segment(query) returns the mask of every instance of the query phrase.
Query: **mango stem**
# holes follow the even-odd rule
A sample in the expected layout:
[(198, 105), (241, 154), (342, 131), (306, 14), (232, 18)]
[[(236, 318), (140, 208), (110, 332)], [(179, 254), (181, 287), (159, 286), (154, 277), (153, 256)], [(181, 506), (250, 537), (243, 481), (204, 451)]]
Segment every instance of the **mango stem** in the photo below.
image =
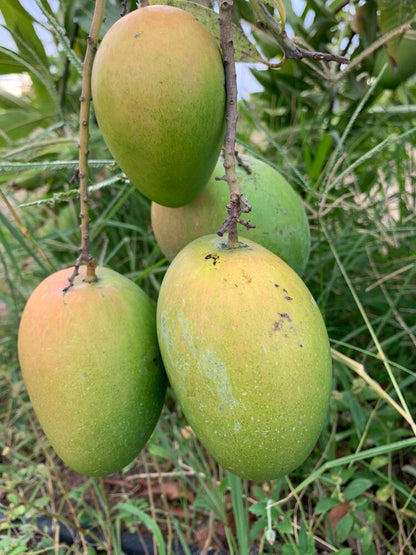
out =
[(237, 224), (239, 223), (248, 227), (256, 227), (240, 219), (241, 212), (249, 212), (251, 208), (242, 194), (239, 179), (235, 169), (236, 165), (235, 145), (236, 141), (236, 130), (238, 117), (237, 104), (237, 84), (234, 51), (232, 23), (233, 13), (233, 0), (220, 0), (219, 7), (220, 42), (223, 55), (226, 91), (226, 131), (223, 150), (225, 175), (223, 179), (227, 181), (230, 192), (230, 201), (227, 205), (228, 216), (218, 233), (221, 237), (228, 230), (227, 248), (234, 248), (238, 247), (238, 237)]
[(99, 33), (105, 14), (105, 0), (96, 0), (89, 34), (87, 38), (87, 46), (83, 64), (82, 85), (80, 100), (79, 125), (79, 165), (72, 178), (79, 181), (80, 200), (81, 240), (80, 252), (71, 275), (68, 279), (69, 285), (64, 289), (64, 293), (73, 285), (75, 278), (79, 273), (79, 268), (82, 263), (87, 264), (87, 274), (84, 281), (91, 283), (98, 281), (95, 272), (96, 264), (89, 252), (89, 244), (90, 240), (89, 231), (89, 224), (90, 222), (89, 211), (88, 178), (88, 160), (89, 152), (88, 148), (89, 136), (90, 102), (91, 104), (91, 78), (93, 62), (98, 46)]

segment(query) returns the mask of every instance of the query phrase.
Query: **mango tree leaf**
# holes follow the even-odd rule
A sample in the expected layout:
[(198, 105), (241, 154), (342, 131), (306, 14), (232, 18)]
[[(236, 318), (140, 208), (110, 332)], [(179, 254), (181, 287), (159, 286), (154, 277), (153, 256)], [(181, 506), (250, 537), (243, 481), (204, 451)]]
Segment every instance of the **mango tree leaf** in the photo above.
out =
[[(380, 29), (383, 35), (384, 35), (396, 29), (413, 18), (415, 21), (415, 6), (413, 1), (405, 0), (377, 0), (379, 12), (379, 19)], [(395, 37), (387, 42), (387, 48), (390, 60), (394, 66), (397, 66), (399, 45), (402, 37), (401, 35)]]
[(235, 0), (234, 5), (234, 9), (237, 13), (238, 17), (248, 22), (254, 23), (256, 20), (256, 16), (250, 4), (247, 0)]
[(16, 35), (24, 38), (26, 42), (35, 53), (43, 65), (47, 65), (48, 63), (47, 57), (42, 43), (36, 33), (33, 25), (35, 21), (33, 17), (25, 10), (18, 0), (2, 2), (1, 11), (8, 30), (12, 32), (15, 38)]
[(30, 103), (24, 98), (19, 96), (14, 95), (4, 90), (0, 89), (0, 109), (6, 109), (4, 110), (15, 109), (22, 109), (24, 110), (31, 109)]
[[(72, 18), (72, 22), (76, 22), (85, 33), (88, 34), (90, 29), (94, 6), (90, 3), (86, 3), (85, 1), (74, 2), (72, 7), (68, 9), (66, 16), (68, 20), (66, 24), (67, 29), (71, 23), (68, 18)], [(119, 2), (107, 2), (105, 10), (105, 19), (102, 24), (100, 31), (101, 38), (117, 20), (120, 19), (120, 13), (121, 7)], [(157, 3), (163, 3), (162, 1)]]
[(51, 74), (48, 61), (45, 62), (32, 47), (32, 46), (24, 37), (20, 37), (14, 30), (7, 28), (19, 48), (17, 53), (12, 50), (4, 48), (2, 50), (4, 55), (8, 55), (12, 59), (21, 63), (30, 75), (32, 79), (37, 104), (45, 106), (49, 110), (56, 109), (57, 103), (57, 97), (55, 83)]
[(0, 114), (0, 128), (2, 131), (0, 138), (0, 146), (5, 146), (9, 142), (24, 138), (31, 132), (38, 127), (48, 125), (51, 121), (47, 115), (31, 106), (30, 109), (9, 109)]
[(21, 73), (27, 71), (26, 65), (22, 63), (16, 55), (4, 47), (0, 47), (0, 74)]

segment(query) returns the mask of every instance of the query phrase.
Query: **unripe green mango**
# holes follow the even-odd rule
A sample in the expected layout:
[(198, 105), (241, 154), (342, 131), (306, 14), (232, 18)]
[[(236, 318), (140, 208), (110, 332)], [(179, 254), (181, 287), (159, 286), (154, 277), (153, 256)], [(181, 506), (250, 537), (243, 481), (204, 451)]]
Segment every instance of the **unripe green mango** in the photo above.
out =
[(221, 54), (215, 39), (201, 22), (186, 11), (169, 6), (152, 5), (131, 12), (116, 22), (104, 36), (94, 61), (92, 76), (92, 91), (94, 108), (99, 126), (109, 149), (120, 166), (134, 185), (147, 197), (166, 206), (179, 206), (191, 201), (205, 186), (214, 168), (222, 145), (225, 126), (225, 101), (224, 72)]
[(322, 429), (328, 408), (332, 376), (330, 349), (327, 333), (320, 311), (307, 287), (295, 272), (281, 259), (263, 247), (244, 238), (239, 248), (228, 249), (219, 237), (212, 235), (200, 238), (187, 245), (172, 262), (162, 282), (157, 307), (157, 326), (160, 349), (169, 379), (189, 423), (210, 454), (223, 466), (236, 475), (258, 481), (273, 479), (291, 472), (305, 460), (314, 446)]
[(397, 65), (395, 68), (390, 61), (386, 48), (379, 49), (376, 56), (374, 68), (374, 75), (378, 75), (386, 63), (388, 64), (378, 84), (386, 89), (394, 89), (409, 78), (416, 73), (416, 32), (409, 32), (409, 35), (402, 38), (399, 46), (397, 60)]
[(18, 337), (18, 354), (24, 381), (38, 420), (56, 452), (66, 464), (78, 472), (91, 476), (102, 476), (118, 471), (134, 459), (149, 438), (159, 418), (166, 390), (166, 376), (161, 363), (157, 342), (154, 305), (145, 293), (129, 279), (107, 268), (97, 268), (98, 281), (94, 283), (83, 282), (86, 269), (82, 266), (73, 286), (64, 294), (71, 271), (67, 269), (54, 273), (41, 282), (31, 295), (22, 314)]
[[(269, 165), (249, 155), (240, 157), (245, 167), (240, 166), (236, 167), (242, 190), (252, 208), (251, 213), (241, 215), (257, 227), (244, 232), (249, 238), (267, 248), (285, 260), (297, 273), (302, 274), (308, 261), (310, 250), (310, 232), (305, 210), (299, 197), (280, 173)], [(230, 198), (229, 190), (225, 181), (215, 179), (224, 176), (225, 170), (220, 159), (207, 185), (195, 200), (185, 206), (176, 208), (165, 207), (153, 202), (151, 208), (152, 227), (157, 241), (166, 258), (171, 261), (186, 244), (201, 236), (216, 233), (221, 227), (226, 217), (226, 206)]]

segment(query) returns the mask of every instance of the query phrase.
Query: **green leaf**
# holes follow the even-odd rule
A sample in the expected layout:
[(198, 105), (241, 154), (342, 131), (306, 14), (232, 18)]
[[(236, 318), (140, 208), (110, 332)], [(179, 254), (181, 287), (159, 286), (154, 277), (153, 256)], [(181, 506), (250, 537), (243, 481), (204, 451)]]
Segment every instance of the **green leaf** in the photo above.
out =
[(278, 531), (281, 535), (285, 535), (283, 534), (289, 535), (293, 534), (293, 529), (291, 519), (289, 515), (285, 515), (282, 520), (277, 522), (275, 526)]
[(0, 74), (20, 73), (27, 70), (26, 66), (18, 59), (7, 49), (3, 47), (0, 47)]
[(379, 456), (381, 457), (376, 457), (371, 461), (370, 465), (370, 469), (375, 470), (376, 470), (385, 466), (389, 463), (389, 457), (385, 456)]
[(313, 536), (308, 530), (304, 521), (302, 521), (299, 531), (298, 538), (298, 545), (302, 554), (307, 555), (311, 554), (311, 555), (315, 553)]
[(331, 498), (322, 498), (324, 499), (320, 499), (315, 508), (315, 513), (318, 514), (325, 513), (329, 511), (330, 509), (339, 504), (339, 500)]
[(48, 272), (48, 269), (33, 250), (30, 247), (22, 234), (19, 230), (15, 229), (5, 216), (0, 211), (0, 222), (11, 234), (23, 248), (36, 262), (40, 268), (44, 271), (46, 276)]
[(376, 499), (384, 503), (388, 501), (391, 497), (394, 492), (394, 488), (392, 484), (388, 483), (383, 487), (379, 488), (378, 487), (376, 494)]
[(55, 84), (51, 75), (48, 62), (45, 63), (32, 48), (25, 38), (21, 37), (14, 31), (10, 29), (9, 30), (19, 49), (19, 53), (14, 53), (12, 50), (4, 49), (8, 53), (9, 57), (21, 63), (30, 74), (33, 83), (33, 87), (36, 97), (36, 103), (51, 107), (57, 102)]
[(264, 501), (260, 501), (249, 507), (249, 512), (255, 515), (260, 516), (265, 516), (266, 512), (266, 502)]
[(334, 137), (329, 134), (324, 134), (322, 139), (315, 153), (313, 158), (313, 162), (310, 168), (308, 168), (310, 180), (314, 182), (317, 180), (323, 169), (326, 162), (327, 156), (332, 144)]
[[(415, 9), (414, 2), (406, 0), (377, 0), (379, 12), (379, 21), (381, 32), (384, 35), (398, 28), (405, 23), (415, 18)], [(387, 48), (389, 56), (395, 67), (397, 64), (399, 47), (402, 35), (398, 35), (387, 42)]]
[(244, 494), (243, 479), (231, 473), (228, 473), (228, 477), (231, 493), (232, 508), (236, 529), (236, 533), (238, 541), (239, 549), (241, 553), (249, 553), (249, 532), (247, 514), (247, 502)]
[(12, 34), (14, 39), (17, 36), (23, 37), (27, 43), (44, 65), (47, 65), (48, 61), (43, 45), (36, 33), (34, 27), (35, 19), (26, 11), (18, 0), (14, 0), (12, 1), (2, 2), (2, 6), (1, 11), (7, 27)]
[(250, 4), (247, 0), (235, 0), (235, 8), (239, 18), (240, 18), (248, 22), (254, 23), (256, 21), (256, 17), (254, 12)]
[(48, 115), (32, 107), (27, 108), (29, 109), (9, 109), (0, 114), (0, 128), (2, 131), (2, 135), (0, 138), (0, 146), (3, 146), (9, 142), (20, 139), (25, 137), (38, 127), (43, 126), (50, 122)]
[(337, 537), (339, 542), (342, 543), (347, 539), (352, 528), (354, 521), (352, 514), (347, 514), (337, 523), (336, 530)]
[(364, 430), (366, 424), (367, 418), (363, 408), (354, 395), (349, 391), (345, 391), (343, 394), (346, 403), (351, 413), (355, 427), (360, 431)]
[(359, 540), (361, 544), (362, 550), (365, 552), (372, 548), (372, 528), (370, 527), (364, 527), (360, 529), (359, 534)]
[(21, 109), (26, 110), (32, 108), (27, 100), (24, 98), (16, 96), (4, 90), (0, 90), (0, 109), (4, 109), (8, 110), (11, 109)]
[(357, 478), (348, 484), (343, 493), (344, 500), (350, 501), (354, 499), (370, 488), (373, 484), (371, 480), (364, 478)]
[[(75, 53), (71, 46), (70, 40), (68, 38), (65, 27), (63, 27), (57, 19), (54, 13), (44, 6), (44, 2), (40, 2), (37, 0), (37, 5), (46, 19), (52, 33), (55, 35), (56, 41), (60, 46), (65, 54), (68, 60), (73, 66), (79, 75), (82, 76), (82, 62)], [(89, 32), (89, 26), (90, 26), (93, 13), (91, 12), (88, 19), (88, 27), (86, 31), (87, 35)]]
[(123, 503), (115, 506), (112, 510), (122, 513), (127, 513), (137, 517), (139, 521), (143, 523), (152, 533), (155, 539), (158, 549), (158, 553), (161, 555), (165, 555), (166, 551), (165, 545), (161, 531), (157, 523), (148, 515), (143, 511), (132, 505), (128, 503)]

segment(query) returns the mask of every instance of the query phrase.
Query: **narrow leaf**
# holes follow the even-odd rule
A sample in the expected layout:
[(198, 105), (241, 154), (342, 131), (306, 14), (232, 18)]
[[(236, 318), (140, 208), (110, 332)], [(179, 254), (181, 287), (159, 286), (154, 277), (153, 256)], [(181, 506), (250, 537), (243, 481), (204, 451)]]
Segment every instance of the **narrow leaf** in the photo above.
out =
[(48, 269), (43, 262), (39, 258), (34, 250), (30, 248), (21, 232), (12, 226), (12, 225), (4, 215), (0, 211), (0, 221), (5, 228), (7, 228), (10, 233), (16, 240), (25, 251), (31, 256), (46, 275), (48, 273)]
[(338, 500), (331, 498), (322, 498), (324, 499), (320, 499), (316, 505), (315, 509), (315, 513), (318, 514), (326, 513), (327, 512), (334, 507), (339, 504), (339, 500)]
[(0, 145), (8, 144), (9, 140), (15, 141), (24, 138), (39, 126), (46, 125), (49, 121), (48, 115), (32, 107), (29, 109), (9, 109), (0, 114), (0, 128), (3, 133), (3, 138), (0, 137)]
[(165, 545), (161, 531), (159, 527), (155, 521), (148, 515), (143, 511), (133, 505), (126, 503), (122, 503), (113, 508), (116, 510), (123, 512), (133, 515), (137, 517), (139, 521), (143, 522), (146, 526), (153, 534), (158, 548), (158, 553), (161, 555), (165, 555), (166, 551)]
[(20, 37), (14, 30), (8, 29), (20, 50), (16, 56), (12, 51), (8, 51), (10, 56), (20, 60), (30, 74), (33, 83), (33, 87), (36, 97), (36, 103), (44, 105), (49, 109), (53, 108), (57, 101), (57, 97), (55, 84), (50, 72), (49, 63), (42, 60), (32, 48), (30, 43), (24, 37)]
[(24, 98), (15, 95), (10, 93), (5, 90), (0, 89), (0, 109), (6, 109), (4, 110), (15, 109), (22, 109), (24, 110), (31, 109), (29, 102)]
[(357, 478), (348, 484), (343, 493), (344, 500), (350, 501), (354, 499), (363, 493), (373, 485), (370, 479), (363, 478)]
[(36, 21), (24, 8), (18, 0), (2, 2), (2, 7), (1, 9), (3, 17), (8, 28), (8, 30), (13, 31), (15, 35), (24, 37), (26, 42), (30, 45), (31, 49), (36, 52), (37, 55), (46, 66), (47, 62), (47, 57), (42, 43), (35, 31), (34, 24)]
[(340, 520), (337, 525), (336, 528), (337, 537), (340, 543), (342, 543), (347, 539), (352, 528), (354, 522), (352, 514), (348, 514)]

